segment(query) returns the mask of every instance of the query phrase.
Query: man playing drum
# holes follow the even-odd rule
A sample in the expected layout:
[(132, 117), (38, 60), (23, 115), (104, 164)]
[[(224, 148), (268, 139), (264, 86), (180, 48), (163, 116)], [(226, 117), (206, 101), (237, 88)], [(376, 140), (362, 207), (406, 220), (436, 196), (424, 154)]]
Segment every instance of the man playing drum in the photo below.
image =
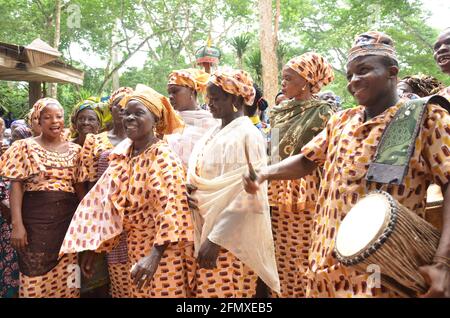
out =
[(309, 260), (307, 297), (397, 297), (395, 293), (384, 286), (380, 288), (368, 286), (368, 278), (373, 272), (359, 272), (338, 262), (333, 251), (337, 232), (341, 221), (361, 197), (374, 190), (384, 190), (393, 196), (399, 203), (423, 217), (426, 203), (426, 190), (431, 182), (439, 185), (444, 191), (443, 227), (439, 245), (432, 263), (419, 269), (430, 287), (425, 297), (450, 297), (450, 191), (447, 186), (450, 179), (450, 140), (447, 136), (450, 128), (450, 115), (442, 107), (432, 104), (427, 105), (424, 114), (424, 119), (417, 136), (407, 171), (402, 183), (398, 185), (369, 182), (365, 178), (370, 164), (374, 158), (382, 133), (405, 101), (398, 98), (397, 91), (397, 77), (399, 69), (393, 42), (389, 36), (379, 32), (367, 32), (358, 36), (349, 54), (347, 68), (348, 90), (356, 99), (360, 106), (336, 114), (332, 117), (323, 131), (302, 148), (301, 153), (276, 164), (260, 170), (254, 182), (247, 173), (243, 181), (246, 191), (250, 193), (257, 192), (261, 183), (267, 180), (281, 180), (305, 177), (319, 165), (324, 169), (316, 209)]
[[(438, 66), (444, 74), (450, 75), (450, 28), (446, 28), (440, 33), (433, 46), (434, 58)], [(426, 219), (440, 229), (442, 228), (442, 211), (443, 195), (439, 186), (433, 184), (428, 188), (427, 197), (427, 204)], [(450, 101), (450, 87), (441, 89), (437, 94), (444, 97)]]

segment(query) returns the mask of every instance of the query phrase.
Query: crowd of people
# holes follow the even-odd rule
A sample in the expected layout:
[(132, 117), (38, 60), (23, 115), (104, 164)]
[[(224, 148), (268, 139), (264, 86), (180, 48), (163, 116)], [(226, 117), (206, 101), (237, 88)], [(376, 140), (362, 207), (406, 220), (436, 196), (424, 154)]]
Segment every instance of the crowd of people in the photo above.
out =
[[(340, 97), (323, 89), (334, 80), (333, 68), (323, 55), (307, 52), (288, 61), (282, 70), (281, 90), (274, 101), (267, 101), (246, 71), (220, 67), (211, 74), (192, 68), (176, 70), (168, 74), (167, 97), (146, 85), (118, 88), (106, 101), (92, 97), (73, 106), (69, 129), (64, 126), (64, 109), (56, 99), (42, 98), (35, 103), (27, 117), (11, 123), (11, 136), (3, 139), (0, 164), (0, 235), (0, 297), (69, 297), (158, 298), (162, 297), (237, 298), (266, 297), (400, 297), (386, 286), (368, 286), (368, 274), (340, 264), (334, 252), (337, 231), (342, 220), (359, 199), (372, 190), (382, 189), (419, 216), (424, 217), (427, 190), (432, 183), (442, 189), (443, 203), (441, 239), (433, 261), (418, 269), (430, 286), (424, 297), (450, 297), (450, 191), (447, 186), (450, 179), (450, 117), (447, 109), (434, 103), (427, 104), (403, 184), (384, 185), (366, 180), (369, 164), (373, 161), (383, 132), (406, 102), (437, 94), (450, 100), (450, 90), (433, 77), (420, 74), (398, 79), (399, 65), (393, 40), (382, 32), (370, 31), (357, 36), (348, 56), (347, 69), (348, 89), (359, 105), (342, 110)], [(443, 72), (450, 75), (450, 28), (439, 35), (434, 46), (434, 58)], [(0, 120), (2, 134), (6, 125)]]

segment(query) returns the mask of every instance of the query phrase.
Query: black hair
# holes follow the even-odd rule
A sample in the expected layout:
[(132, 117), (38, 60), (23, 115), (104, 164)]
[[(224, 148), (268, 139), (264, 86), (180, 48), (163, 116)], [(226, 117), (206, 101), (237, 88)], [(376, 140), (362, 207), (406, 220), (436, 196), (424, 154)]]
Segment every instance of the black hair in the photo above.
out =
[(276, 103), (276, 99), (281, 95), (283, 95), (283, 92), (281, 91), (279, 91), (275, 97), (275, 101)]
[(262, 112), (263, 112), (267, 109), (268, 105), (268, 102), (261, 96), (263, 95), (261, 90), (256, 84), (252, 84), (255, 90), (255, 98), (253, 104), (250, 106), (245, 106), (245, 114), (250, 117), (255, 115), (257, 109), (258, 109)]

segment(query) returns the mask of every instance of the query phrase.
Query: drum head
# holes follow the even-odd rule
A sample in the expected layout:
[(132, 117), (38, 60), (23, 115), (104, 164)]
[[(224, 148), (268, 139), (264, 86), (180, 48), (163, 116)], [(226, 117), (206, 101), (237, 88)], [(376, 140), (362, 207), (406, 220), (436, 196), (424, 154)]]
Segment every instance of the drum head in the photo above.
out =
[(337, 234), (336, 243), (336, 249), (341, 257), (351, 257), (358, 254), (363, 251), (380, 237), (389, 221), (390, 215), (390, 203), (385, 195), (378, 193), (374, 193), (368, 195), (356, 203), (356, 204), (345, 217), (341, 223)]
[(428, 187), (427, 192), (427, 207), (431, 207), (438, 206), (443, 204), (443, 195), (440, 186), (433, 184)]

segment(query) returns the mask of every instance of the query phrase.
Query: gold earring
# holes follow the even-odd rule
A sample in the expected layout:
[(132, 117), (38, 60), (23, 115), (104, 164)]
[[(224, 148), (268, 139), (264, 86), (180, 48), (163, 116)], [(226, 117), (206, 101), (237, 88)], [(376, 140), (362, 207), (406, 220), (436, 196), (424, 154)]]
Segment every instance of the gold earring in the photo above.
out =
[(231, 106), (233, 106), (233, 110), (234, 112), (238, 112), (238, 109), (236, 108), (234, 104)]
[(303, 86), (302, 91), (305, 91), (306, 90), (306, 86), (307, 85)]

